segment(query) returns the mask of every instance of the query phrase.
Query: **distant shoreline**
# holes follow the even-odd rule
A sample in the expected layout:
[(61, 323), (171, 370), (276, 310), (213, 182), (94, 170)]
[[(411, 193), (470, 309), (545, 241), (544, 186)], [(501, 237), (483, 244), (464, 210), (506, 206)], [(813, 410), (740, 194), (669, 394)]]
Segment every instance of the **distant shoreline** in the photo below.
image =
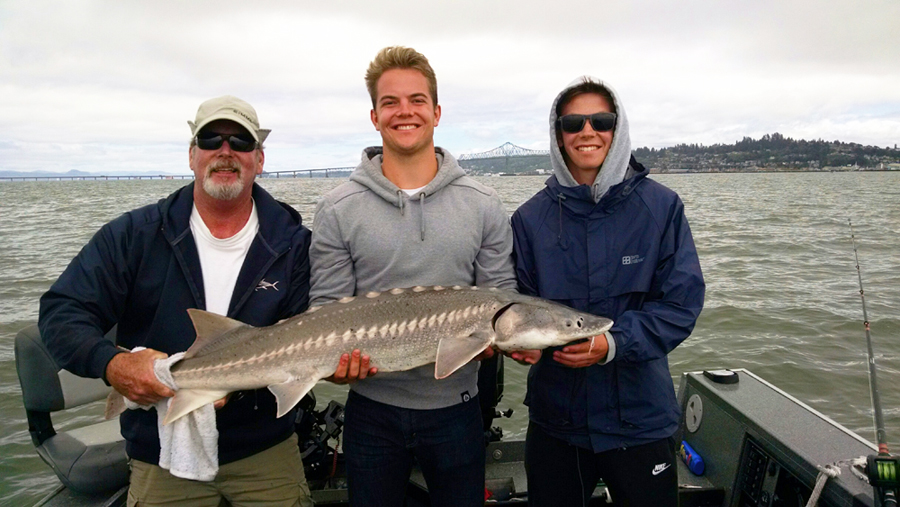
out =
[[(820, 172), (900, 171), (900, 149), (897, 144), (892, 147), (866, 146), (838, 141), (827, 142), (822, 140), (795, 140), (777, 133), (763, 135), (757, 140), (746, 136), (733, 144), (716, 144), (709, 146), (698, 144), (683, 144), (662, 148), (636, 148), (631, 154), (654, 174)], [(476, 176), (551, 175), (550, 151), (526, 149), (508, 142), (495, 149), (473, 154), (464, 152), (458, 159), (461, 166), (468, 174)], [(55, 173), (40, 169), (35, 171), (0, 170), (0, 181), (186, 179), (194, 179), (192, 174), (168, 174), (136, 173), (98, 174), (75, 169), (64, 173)], [(265, 178), (283, 178), (348, 177), (355, 167), (343, 167), (286, 170), (263, 173)]]
[[(650, 174), (720, 174), (724, 173), (767, 174), (808, 172), (812, 173), (859, 172), (900, 172), (900, 167), (870, 168), (832, 168), (798, 169), (794, 168), (718, 169), (662, 169), (650, 168)], [(27, 181), (105, 181), (128, 180), (194, 180), (193, 174), (177, 175), (115, 175), (89, 174), (69, 175), (63, 174), (56, 176), (43, 173), (34, 175), (20, 175), (10, 176), (0, 175), (0, 182)], [(282, 171), (262, 174), (261, 179), (278, 179), (343, 178), (348, 177), (351, 171), (330, 169), (307, 169), (292, 171)], [(549, 171), (542, 173), (529, 171), (518, 173), (470, 173), (471, 176), (488, 177), (535, 176), (549, 176), (553, 173)]]
[(793, 168), (768, 168), (746, 169), (726, 169), (718, 170), (716, 169), (702, 170), (693, 169), (687, 170), (670, 169), (664, 170), (650, 168), (650, 174), (700, 174), (741, 173), (761, 173), (765, 174), (780, 173), (793, 173), (800, 172), (823, 173), (846, 172), (846, 173), (859, 172), (895, 172), (900, 171), (900, 166), (896, 167), (874, 168), (838, 168), (840, 167), (830, 168), (801, 169)]

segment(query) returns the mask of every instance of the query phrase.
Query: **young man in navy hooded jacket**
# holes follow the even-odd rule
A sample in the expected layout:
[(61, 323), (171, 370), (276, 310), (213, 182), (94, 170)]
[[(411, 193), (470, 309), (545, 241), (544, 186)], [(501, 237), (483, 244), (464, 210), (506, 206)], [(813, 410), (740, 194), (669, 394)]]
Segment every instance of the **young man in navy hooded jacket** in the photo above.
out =
[(584, 342), (547, 350), (528, 374), (529, 427), (525, 445), (530, 505), (558, 506), (584, 505), (601, 477), (607, 485), (614, 500), (632, 506), (674, 506), (678, 503), (674, 434), (678, 427), (679, 413), (666, 355), (690, 335), (703, 306), (705, 287), (697, 254), (680, 197), (673, 191), (647, 177), (648, 171), (631, 156), (628, 122), (617, 94), (608, 86), (592, 78), (581, 78), (562, 91), (554, 102), (550, 115), (551, 159), (554, 172), (545, 188), (516, 210), (512, 220), (519, 291), (564, 303), (574, 308), (615, 320), (609, 332)]

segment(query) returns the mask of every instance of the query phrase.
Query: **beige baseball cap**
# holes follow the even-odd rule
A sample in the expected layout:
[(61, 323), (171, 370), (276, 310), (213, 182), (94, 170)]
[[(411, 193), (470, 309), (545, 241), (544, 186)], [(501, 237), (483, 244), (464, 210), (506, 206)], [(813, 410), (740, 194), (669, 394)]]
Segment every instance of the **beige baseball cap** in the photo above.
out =
[(234, 96), (226, 95), (205, 101), (199, 107), (194, 122), (188, 121), (193, 137), (205, 126), (216, 120), (229, 120), (239, 124), (247, 130), (259, 144), (263, 144), (271, 129), (260, 129), (257, 115), (255, 109), (248, 103)]

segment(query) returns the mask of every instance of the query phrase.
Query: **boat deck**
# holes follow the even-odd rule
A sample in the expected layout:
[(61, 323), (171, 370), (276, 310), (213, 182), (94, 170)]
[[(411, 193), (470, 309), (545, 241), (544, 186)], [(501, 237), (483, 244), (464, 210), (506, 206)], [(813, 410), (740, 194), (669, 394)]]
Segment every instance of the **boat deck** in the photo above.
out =
[[(745, 370), (732, 371), (687, 373), (682, 378), (678, 394), (684, 416), (675, 441), (686, 441), (702, 458), (706, 467), (702, 476), (694, 475), (682, 461), (678, 461), (681, 506), (686, 507), (725, 507), (805, 505), (813, 490), (821, 467), (834, 464), (842, 473), (826, 483), (819, 501), (820, 506), (845, 507), (871, 507), (875, 505), (872, 489), (852, 468), (850, 460), (876, 452), (872, 444), (764, 380)], [(486, 447), (486, 485), (493, 495), (486, 505), (523, 505), (527, 498), (527, 482), (524, 469), (524, 441), (500, 441)], [(41, 504), (49, 507), (115, 506), (124, 504), (127, 492), (124, 488), (111, 496), (83, 497), (62, 488)], [(348, 506), (344, 479), (339, 478), (313, 490), (314, 503), (323, 506)], [(426, 486), (420, 472), (415, 471), (410, 480), (407, 507), (429, 506)], [(600, 485), (595, 491), (591, 506), (608, 505), (605, 489)]]

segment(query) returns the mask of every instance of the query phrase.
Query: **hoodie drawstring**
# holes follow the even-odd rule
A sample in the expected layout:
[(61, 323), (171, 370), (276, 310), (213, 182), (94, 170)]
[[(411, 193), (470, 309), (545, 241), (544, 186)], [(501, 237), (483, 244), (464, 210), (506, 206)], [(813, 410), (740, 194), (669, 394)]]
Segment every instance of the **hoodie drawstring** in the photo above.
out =
[(563, 238), (563, 231), (562, 202), (567, 198), (562, 194), (557, 192), (558, 208), (559, 223), (558, 242), (559, 246), (565, 251), (568, 247), (568, 241)]
[(425, 239), (425, 214), (424, 207), (426, 195), (423, 191), (420, 194), (420, 201), (421, 219), (420, 223), (421, 239), (423, 242)]
[(400, 211), (401, 216), (404, 216), (404, 210), (405, 210), (404, 206), (403, 191), (399, 189), (397, 191), (398, 200)]
[[(420, 211), (420, 238), (423, 242), (425, 239), (425, 212), (424, 208), (426, 196), (424, 192), (419, 193)], [(397, 193), (401, 217), (405, 215), (405, 201), (403, 197), (404, 193), (402, 189), (397, 191)]]

